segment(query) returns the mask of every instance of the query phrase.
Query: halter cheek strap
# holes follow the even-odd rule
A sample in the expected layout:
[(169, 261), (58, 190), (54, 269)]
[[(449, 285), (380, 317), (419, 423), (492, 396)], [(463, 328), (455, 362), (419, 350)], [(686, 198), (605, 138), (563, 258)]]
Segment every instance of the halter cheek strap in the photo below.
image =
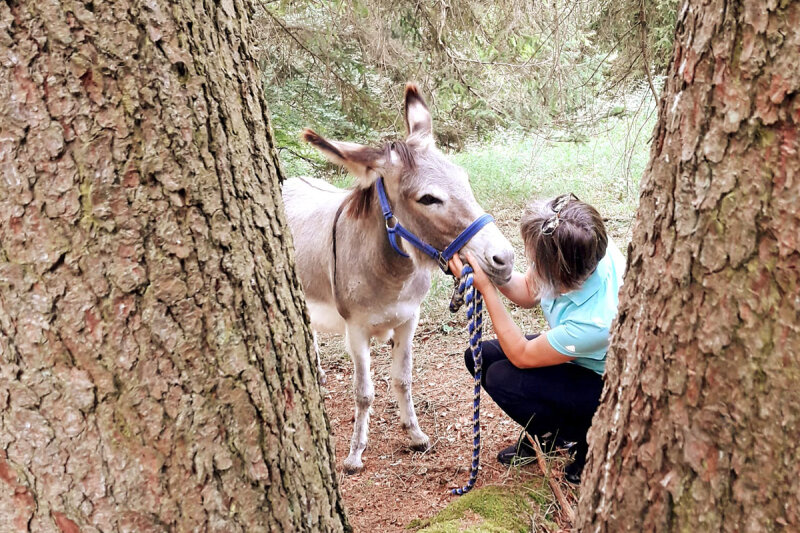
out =
[(449, 273), (448, 262), (469, 240), (485, 226), (495, 220), (490, 214), (483, 214), (474, 221), (464, 230), (441, 252), (406, 229), (393, 214), (384, 186), (383, 178), (381, 176), (376, 183), (379, 200), (384, 218), (389, 242), (393, 249), (400, 255), (404, 257), (410, 256), (402, 251), (397, 244), (397, 237), (402, 238), (437, 262), (443, 272)]

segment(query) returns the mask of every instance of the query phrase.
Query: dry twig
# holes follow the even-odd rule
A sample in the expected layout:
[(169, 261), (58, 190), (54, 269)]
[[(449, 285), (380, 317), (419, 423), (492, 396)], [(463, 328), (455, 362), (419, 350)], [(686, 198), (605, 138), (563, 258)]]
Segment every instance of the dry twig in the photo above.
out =
[(648, 56), (647, 43), (647, 24), (644, 0), (640, 0), (639, 22), (640, 30), (640, 35), (642, 55), (646, 77), (655, 102), (658, 102), (658, 95), (655, 89), (650, 69), (650, 64)]
[(550, 476), (544, 459), (543, 452), (538, 441), (538, 438), (532, 439), (526, 431), (525, 435), (535, 450), (538, 463), (539, 466), (546, 478), (563, 511), (566, 515), (570, 523), (574, 524), (575, 518), (575, 511), (566, 499), (558, 484), (554, 478)]

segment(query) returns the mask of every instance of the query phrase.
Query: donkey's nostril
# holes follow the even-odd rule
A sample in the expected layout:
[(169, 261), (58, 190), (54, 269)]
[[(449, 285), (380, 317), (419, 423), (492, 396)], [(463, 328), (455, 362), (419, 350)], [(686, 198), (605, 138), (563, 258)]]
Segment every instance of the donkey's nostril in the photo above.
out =
[(509, 268), (513, 265), (514, 257), (514, 251), (509, 249), (500, 251), (491, 256), (491, 264), (495, 269), (502, 270)]

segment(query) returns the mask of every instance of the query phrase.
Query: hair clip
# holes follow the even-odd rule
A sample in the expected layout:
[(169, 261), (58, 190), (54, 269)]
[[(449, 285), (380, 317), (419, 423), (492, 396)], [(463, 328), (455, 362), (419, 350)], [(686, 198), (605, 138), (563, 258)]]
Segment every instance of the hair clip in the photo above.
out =
[(553, 201), (552, 205), (553, 205), (552, 209), (554, 213), (550, 218), (543, 223), (541, 233), (544, 235), (551, 235), (554, 233), (560, 222), (560, 213), (572, 199), (579, 200), (573, 193), (568, 193), (557, 197)]

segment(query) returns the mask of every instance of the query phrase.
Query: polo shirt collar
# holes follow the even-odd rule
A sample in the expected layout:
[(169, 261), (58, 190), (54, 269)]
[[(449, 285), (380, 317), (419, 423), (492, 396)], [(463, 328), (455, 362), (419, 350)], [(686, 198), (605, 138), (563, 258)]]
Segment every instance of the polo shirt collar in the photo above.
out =
[(600, 272), (600, 265), (595, 270), (578, 290), (572, 291), (563, 295), (565, 297), (572, 301), (575, 305), (580, 306), (597, 293), (602, 286), (602, 282)]

